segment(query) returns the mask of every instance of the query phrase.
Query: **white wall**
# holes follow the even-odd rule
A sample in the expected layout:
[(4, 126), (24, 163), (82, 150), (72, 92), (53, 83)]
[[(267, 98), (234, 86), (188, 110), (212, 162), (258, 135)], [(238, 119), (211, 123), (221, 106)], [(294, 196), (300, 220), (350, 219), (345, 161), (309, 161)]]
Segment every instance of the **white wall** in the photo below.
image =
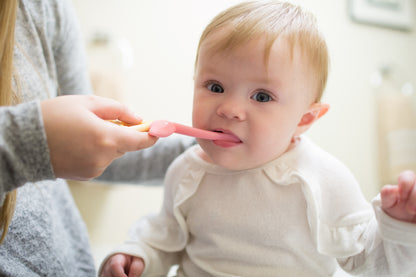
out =
[[(83, 33), (86, 40), (95, 32), (105, 32), (111, 35), (115, 41), (128, 41), (133, 49), (134, 58), (132, 67), (124, 66), (122, 77), (125, 81), (125, 87), (119, 87), (124, 93), (121, 99), (146, 120), (169, 119), (180, 122), (191, 124), (192, 82), (194, 58), (199, 36), (210, 19), (226, 7), (242, 1), (232, 0), (175, 0), (143, 1), (133, 0), (73, 0), (81, 23)], [(407, 32), (353, 23), (348, 16), (347, 0), (299, 0), (291, 2), (298, 3), (311, 10), (316, 15), (328, 42), (331, 58), (331, 70), (324, 100), (332, 106), (330, 112), (310, 130), (310, 136), (321, 146), (343, 161), (352, 171), (360, 183), (367, 198), (371, 198), (378, 192), (380, 184), (377, 174), (375, 95), (370, 86), (370, 76), (383, 64), (394, 64), (404, 72), (408, 79), (416, 83), (416, 23), (413, 31)], [(143, 202), (148, 198), (142, 197)]]

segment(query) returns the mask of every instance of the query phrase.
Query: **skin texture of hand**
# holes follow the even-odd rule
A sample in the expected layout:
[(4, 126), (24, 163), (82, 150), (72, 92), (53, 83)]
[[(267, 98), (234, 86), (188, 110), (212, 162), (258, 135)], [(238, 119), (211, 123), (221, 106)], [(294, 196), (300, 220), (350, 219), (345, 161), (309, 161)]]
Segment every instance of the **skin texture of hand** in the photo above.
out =
[(142, 258), (137, 257), (124, 254), (115, 254), (109, 258), (103, 266), (99, 277), (140, 277), (144, 269), (144, 262)]
[(62, 96), (47, 100), (41, 102), (41, 110), (53, 169), (56, 177), (77, 180), (87, 180), (101, 175), (105, 168), (115, 159), (130, 151), (135, 151), (152, 146), (158, 139), (149, 135), (145, 132), (141, 132), (111, 123), (105, 120), (117, 119), (132, 124), (138, 124), (142, 121), (123, 105), (115, 100), (94, 96), (74, 95), (72, 96)]
[(382, 188), (381, 193), (381, 203), (383, 211), (393, 218), (403, 221), (414, 223), (416, 223), (416, 174), (412, 171), (404, 171), (399, 175), (398, 182), (397, 186), (391, 185), (387, 185)]

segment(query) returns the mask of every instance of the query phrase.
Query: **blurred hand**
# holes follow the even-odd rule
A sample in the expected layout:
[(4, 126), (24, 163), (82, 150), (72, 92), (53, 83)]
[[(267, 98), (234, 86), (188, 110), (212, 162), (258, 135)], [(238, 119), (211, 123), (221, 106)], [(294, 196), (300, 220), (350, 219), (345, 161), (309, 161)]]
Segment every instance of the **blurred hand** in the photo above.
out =
[(61, 96), (41, 102), (41, 108), (52, 166), (56, 177), (61, 178), (79, 180), (87, 180), (101, 175), (104, 170), (113, 160), (127, 152), (138, 150), (152, 146), (158, 140), (154, 137), (145, 132), (140, 132), (108, 122), (105, 120), (117, 119), (132, 124), (138, 124), (142, 121), (123, 105), (115, 100), (94, 96), (72, 95), (74, 96)]
[(381, 193), (381, 200), (382, 210), (390, 216), (396, 219), (404, 221), (416, 223), (416, 174), (412, 171), (404, 171), (399, 175), (398, 182), (397, 186), (391, 185), (387, 185), (382, 188)]
[(103, 266), (99, 276), (102, 277), (140, 277), (144, 269), (144, 262), (142, 258), (137, 257), (124, 254), (115, 254), (108, 259)]

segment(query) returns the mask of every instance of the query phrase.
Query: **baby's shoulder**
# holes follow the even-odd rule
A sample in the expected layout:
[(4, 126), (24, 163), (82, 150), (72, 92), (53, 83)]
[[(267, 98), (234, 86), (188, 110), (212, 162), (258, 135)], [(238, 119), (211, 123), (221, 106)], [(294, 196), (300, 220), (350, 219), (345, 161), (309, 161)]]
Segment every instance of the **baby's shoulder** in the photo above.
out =
[(297, 163), (299, 167), (298, 169), (303, 172), (310, 172), (308, 173), (314, 175), (317, 177), (325, 179), (334, 179), (338, 180), (341, 178), (348, 180), (349, 182), (355, 179), (350, 169), (337, 157), (322, 148), (310, 140), (306, 140), (304, 145), (302, 149), (298, 154), (298, 161)]
[(195, 151), (196, 145), (188, 149), (174, 160), (169, 167), (166, 174), (165, 179), (165, 185), (177, 187), (181, 184), (198, 184), (204, 173), (203, 167), (198, 164), (198, 160), (196, 156)]

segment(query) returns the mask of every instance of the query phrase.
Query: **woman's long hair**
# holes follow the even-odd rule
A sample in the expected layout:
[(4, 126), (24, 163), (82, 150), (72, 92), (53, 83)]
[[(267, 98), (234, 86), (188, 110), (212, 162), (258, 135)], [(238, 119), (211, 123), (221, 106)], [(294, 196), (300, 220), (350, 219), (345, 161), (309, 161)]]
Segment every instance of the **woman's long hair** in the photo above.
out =
[[(18, 0), (2, 0), (0, 3), (0, 106), (9, 106), (17, 103), (17, 93), (12, 89), (13, 71), (13, 58), (14, 40), (16, 16), (18, 4)], [(17, 190), (12, 191), (7, 193), (4, 200), (3, 204), (0, 209), (0, 232), (1, 230), (0, 244), (4, 241), (11, 221), (14, 213), (16, 202)]]

